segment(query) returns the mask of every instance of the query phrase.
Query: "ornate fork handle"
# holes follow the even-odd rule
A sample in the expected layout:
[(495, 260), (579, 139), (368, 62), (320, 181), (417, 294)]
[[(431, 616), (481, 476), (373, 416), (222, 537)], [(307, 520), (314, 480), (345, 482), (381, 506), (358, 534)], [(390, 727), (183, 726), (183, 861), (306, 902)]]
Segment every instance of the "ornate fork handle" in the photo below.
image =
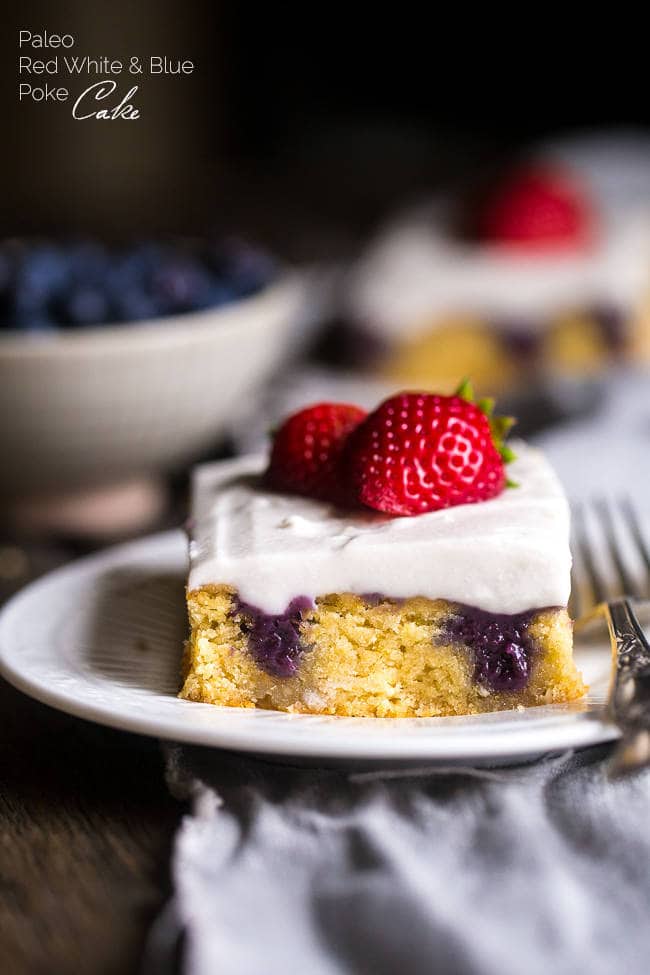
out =
[(613, 658), (612, 679), (608, 703), (609, 716), (622, 730), (623, 738), (614, 756), (612, 770), (614, 774), (626, 772), (650, 762), (650, 645), (644, 634), (630, 600), (625, 597), (603, 604), (611, 640)]

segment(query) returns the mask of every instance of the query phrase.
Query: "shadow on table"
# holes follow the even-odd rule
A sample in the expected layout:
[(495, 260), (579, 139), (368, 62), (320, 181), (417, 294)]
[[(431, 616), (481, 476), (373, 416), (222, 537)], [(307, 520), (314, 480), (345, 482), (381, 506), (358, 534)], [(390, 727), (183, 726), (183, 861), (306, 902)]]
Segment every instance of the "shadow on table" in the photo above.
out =
[(184, 640), (187, 634), (187, 621), (184, 594), (185, 577), (182, 572), (151, 573), (132, 569), (116, 569), (100, 579), (94, 607), (89, 612), (88, 628), (84, 638), (84, 664), (86, 669), (114, 682), (157, 694), (176, 694), (180, 685), (180, 667)]

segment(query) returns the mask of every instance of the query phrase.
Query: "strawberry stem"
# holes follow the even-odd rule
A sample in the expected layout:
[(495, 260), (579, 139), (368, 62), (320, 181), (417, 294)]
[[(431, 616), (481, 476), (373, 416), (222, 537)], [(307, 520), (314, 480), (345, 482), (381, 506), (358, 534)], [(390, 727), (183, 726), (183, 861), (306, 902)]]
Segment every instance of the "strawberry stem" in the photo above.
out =
[(477, 404), (481, 410), (486, 416), (491, 417), (493, 413), (495, 405), (495, 401), (494, 398), (488, 397), (478, 400)]
[(455, 395), (463, 399), (468, 402), (474, 402), (474, 393), (473, 386), (469, 377), (464, 377), (458, 387), (456, 391)]
[[(514, 451), (504, 442), (510, 431), (516, 422), (516, 418), (509, 416), (494, 416), (495, 400), (491, 397), (483, 397), (475, 403), (488, 419), (494, 445), (506, 465), (516, 459)], [(474, 403), (474, 389), (469, 377), (464, 377), (457, 389), (455, 395), (470, 403)], [(516, 483), (509, 479), (505, 482), (507, 487), (519, 487)]]

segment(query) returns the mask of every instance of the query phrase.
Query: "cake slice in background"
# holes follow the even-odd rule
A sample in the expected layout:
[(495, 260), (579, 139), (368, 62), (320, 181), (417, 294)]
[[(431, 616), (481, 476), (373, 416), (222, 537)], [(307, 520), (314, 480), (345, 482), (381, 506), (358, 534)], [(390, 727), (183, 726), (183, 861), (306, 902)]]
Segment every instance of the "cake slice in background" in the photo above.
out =
[(459, 373), (471, 373), (479, 389), (525, 390), (550, 378), (595, 376), (612, 364), (650, 358), (650, 185), (638, 176), (650, 159), (647, 144), (607, 151), (576, 141), (544, 146), (480, 192), (452, 190), (394, 220), (371, 245), (349, 277), (343, 312), (357, 347), (360, 335), (368, 335), (367, 348), (375, 350), (375, 371), (394, 381), (450, 390)]

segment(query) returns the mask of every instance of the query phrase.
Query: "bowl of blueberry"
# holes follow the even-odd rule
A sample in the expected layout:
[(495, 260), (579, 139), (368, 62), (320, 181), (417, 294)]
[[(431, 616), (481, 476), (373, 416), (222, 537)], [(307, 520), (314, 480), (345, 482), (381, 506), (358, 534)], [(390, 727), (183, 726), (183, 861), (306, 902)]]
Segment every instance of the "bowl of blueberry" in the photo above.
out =
[(252, 394), (290, 352), (299, 334), (307, 296), (304, 276), (281, 269), (267, 254), (235, 240), (146, 242), (110, 248), (95, 241), (69, 242), (6, 240), (0, 248), (0, 497), (34, 497), (175, 470), (211, 448)]

